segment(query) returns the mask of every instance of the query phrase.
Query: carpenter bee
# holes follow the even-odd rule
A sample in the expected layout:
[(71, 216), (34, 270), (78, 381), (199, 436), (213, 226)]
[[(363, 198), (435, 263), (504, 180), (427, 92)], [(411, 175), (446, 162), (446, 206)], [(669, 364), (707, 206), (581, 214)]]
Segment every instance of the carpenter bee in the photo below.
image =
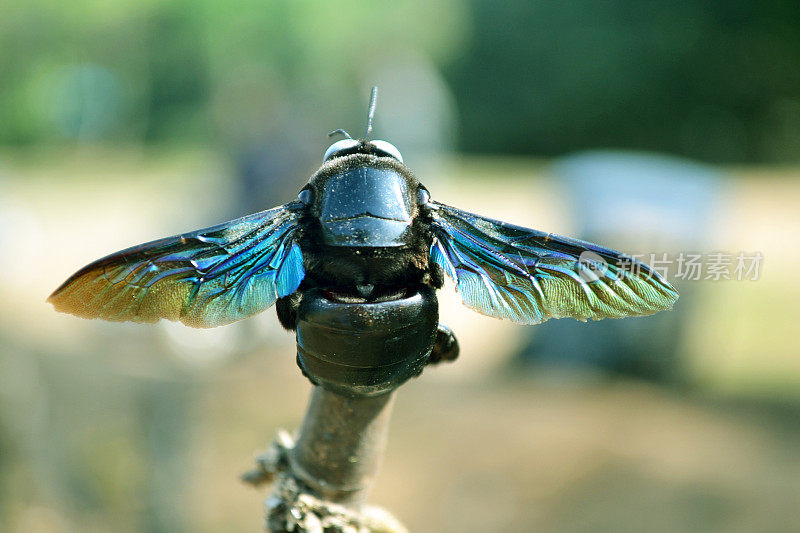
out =
[[(369, 140), (377, 93), (373, 87), (365, 138), (355, 139), (338, 129), (346, 138), (333, 143), (324, 154), (322, 165), (291, 203), (215, 226), (143, 244), (109, 255), (77, 271), (48, 298), (56, 310), (84, 317), (120, 321), (153, 322), (163, 318), (202, 328), (220, 326), (249, 317), (275, 304), (281, 325), (290, 330), (296, 327), (296, 313), (306, 289), (321, 288), (331, 300), (371, 302), (402, 297), (421, 285), (442, 288), (445, 276), (452, 280), (465, 305), (482, 314), (523, 324), (536, 324), (551, 318), (572, 317), (580, 320), (649, 315), (672, 307), (678, 296), (676, 290), (654, 270), (631, 257), (596, 244), (521, 227), (474, 214), (437, 202), (404, 163), (399, 150), (384, 140)], [(453, 359), (459, 346), (448, 329), (440, 325), (432, 360)]]

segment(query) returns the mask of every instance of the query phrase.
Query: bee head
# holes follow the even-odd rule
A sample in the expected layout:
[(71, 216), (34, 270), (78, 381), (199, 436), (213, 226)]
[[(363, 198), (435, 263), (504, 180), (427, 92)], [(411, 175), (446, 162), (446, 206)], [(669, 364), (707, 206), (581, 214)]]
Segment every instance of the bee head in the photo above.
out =
[(372, 126), (377, 99), (377, 87), (372, 88), (366, 131), (363, 139), (354, 139), (344, 129), (338, 129), (329, 133), (329, 137), (334, 135), (341, 134), (347, 138), (335, 142), (327, 149), (323, 157), (323, 163), (327, 162), (335, 158), (358, 153), (367, 154), (372, 154), (381, 157), (389, 157), (403, 164), (403, 159), (398, 149), (389, 142), (381, 140), (369, 140), (369, 136), (372, 130)]
[(347, 138), (335, 142), (327, 149), (323, 157), (323, 163), (327, 162), (335, 158), (358, 153), (375, 155), (379, 157), (389, 157), (403, 164), (403, 159), (398, 149), (389, 142), (381, 140), (362, 140)]

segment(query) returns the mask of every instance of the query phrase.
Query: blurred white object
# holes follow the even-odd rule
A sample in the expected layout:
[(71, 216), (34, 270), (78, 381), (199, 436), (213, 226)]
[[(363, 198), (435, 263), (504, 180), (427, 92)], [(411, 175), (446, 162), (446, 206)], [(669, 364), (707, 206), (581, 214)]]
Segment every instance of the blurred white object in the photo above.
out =
[[(701, 251), (707, 248), (721, 183), (721, 173), (712, 167), (669, 156), (654, 154), (601, 151), (591, 151), (567, 157), (554, 165), (553, 172), (558, 182), (563, 185), (568, 205), (576, 206), (572, 216), (577, 228), (576, 237), (629, 253), (640, 253), (640, 259), (651, 263), (650, 253), (656, 258), (683, 252)], [(693, 305), (691, 283), (674, 283), (682, 296), (673, 310), (648, 317), (581, 323), (567, 319), (553, 320), (532, 329), (531, 338), (521, 354), (523, 363), (534, 362), (563, 366), (579, 366), (659, 380), (678, 380), (681, 372), (679, 356), (683, 328)]]

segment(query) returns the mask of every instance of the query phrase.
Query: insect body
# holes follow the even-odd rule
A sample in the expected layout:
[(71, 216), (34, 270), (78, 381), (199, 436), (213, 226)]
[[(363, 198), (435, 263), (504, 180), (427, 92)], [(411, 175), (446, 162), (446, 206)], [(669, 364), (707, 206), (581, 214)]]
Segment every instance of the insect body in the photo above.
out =
[[(483, 314), (524, 324), (536, 324), (551, 318), (571, 317), (581, 320), (647, 315), (670, 308), (679, 296), (672, 286), (646, 265), (616, 251), (586, 242), (520, 227), (467, 212), (434, 201), (428, 191), (405, 165), (397, 148), (384, 141), (345, 139), (334, 143), (325, 153), (323, 164), (293, 202), (206, 229), (159, 240), (118, 252), (82, 268), (48, 298), (57, 310), (83, 317), (122, 321), (153, 322), (165, 317), (193, 327), (214, 327), (246, 318), (277, 303), (279, 321), (289, 330), (295, 327), (295, 315), (305, 290), (321, 287), (333, 299), (368, 302), (400, 297), (422, 284), (441, 289), (445, 276), (452, 279), (465, 305)], [(452, 334), (441, 328), (440, 341), (457, 351)]]

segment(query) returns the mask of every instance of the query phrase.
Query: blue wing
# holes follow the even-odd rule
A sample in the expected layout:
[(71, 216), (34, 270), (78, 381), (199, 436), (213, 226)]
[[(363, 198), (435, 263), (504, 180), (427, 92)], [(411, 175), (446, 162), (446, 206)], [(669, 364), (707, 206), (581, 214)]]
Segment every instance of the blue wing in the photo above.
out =
[(648, 315), (671, 308), (678, 297), (676, 290), (656, 272), (645, 264), (616, 251), (587, 242), (520, 227), (483, 217), (430, 201), (434, 240), (431, 250), (431, 258), (454, 282), (465, 305), (483, 314), (524, 324), (536, 324), (551, 318), (573, 317), (579, 320)]
[(226, 324), (248, 317), (269, 307), (280, 297), (291, 294), (297, 289), (305, 275), (301, 250), (294, 240), (298, 217), (294, 204), (289, 204), (205, 229), (147, 243), (112, 254), (83, 268), (66, 281), (47, 299), (58, 311), (70, 313), (84, 318), (99, 318), (116, 321), (155, 322), (162, 318), (180, 322), (193, 327), (212, 327)]

